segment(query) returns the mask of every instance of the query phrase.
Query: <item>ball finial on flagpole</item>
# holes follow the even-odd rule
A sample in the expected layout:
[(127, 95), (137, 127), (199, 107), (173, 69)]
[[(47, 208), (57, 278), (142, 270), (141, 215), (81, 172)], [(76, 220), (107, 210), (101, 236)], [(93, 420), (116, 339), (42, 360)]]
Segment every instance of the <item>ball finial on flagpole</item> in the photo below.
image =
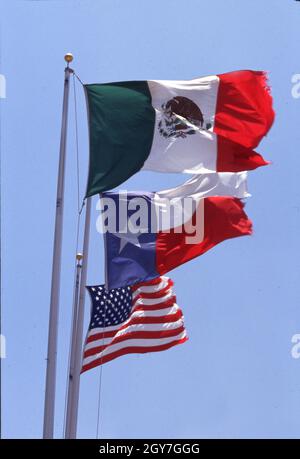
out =
[(68, 65), (69, 65), (69, 63), (73, 61), (73, 55), (72, 53), (68, 53), (66, 54), (65, 54), (64, 58)]
[(82, 253), (78, 253), (76, 254), (76, 258), (79, 262), (81, 259), (82, 261), (83, 255)]

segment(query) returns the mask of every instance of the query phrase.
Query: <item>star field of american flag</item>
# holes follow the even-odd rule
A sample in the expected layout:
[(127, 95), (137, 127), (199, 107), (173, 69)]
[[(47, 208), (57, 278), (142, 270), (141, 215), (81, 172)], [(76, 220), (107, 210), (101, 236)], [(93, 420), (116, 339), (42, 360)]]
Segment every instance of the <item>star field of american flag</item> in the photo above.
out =
[(174, 293), (172, 280), (166, 277), (158, 277), (153, 280), (131, 286), (118, 288), (107, 291), (104, 285), (92, 286), (87, 287), (92, 301), (91, 319), (84, 347), (82, 371), (83, 372), (126, 354), (156, 352), (168, 349), (187, 340), (182, 311), (176, 303), (176, 297)]
[(95, 328), (121, 324), (128, 318), (132, 307), (132, 294), (130, 286), (122, 288), (113, 289), (107, 292), (104, 285), (87, 287), (91, 297), (92, 303), (92, 312), (91, 316), (90, 329)]

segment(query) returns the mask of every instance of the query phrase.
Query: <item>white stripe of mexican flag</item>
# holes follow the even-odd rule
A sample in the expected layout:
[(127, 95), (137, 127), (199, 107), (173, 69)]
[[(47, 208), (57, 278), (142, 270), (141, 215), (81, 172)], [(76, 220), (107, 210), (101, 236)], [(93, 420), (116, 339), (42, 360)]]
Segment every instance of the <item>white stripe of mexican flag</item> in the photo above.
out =
[[(175, 172), (198, 173), (217, 171), (217, 138), (213, 131), (219, 83), (219, 78), (215, 75), (188, 81), (147, 81), (152, 99), (152, 105), (155, 110), (155, 124), (152, 147), (149, 155), (144, 164), (143, 169), (164, 172)], [(196, 155), (195, 152), (202, 152)]]

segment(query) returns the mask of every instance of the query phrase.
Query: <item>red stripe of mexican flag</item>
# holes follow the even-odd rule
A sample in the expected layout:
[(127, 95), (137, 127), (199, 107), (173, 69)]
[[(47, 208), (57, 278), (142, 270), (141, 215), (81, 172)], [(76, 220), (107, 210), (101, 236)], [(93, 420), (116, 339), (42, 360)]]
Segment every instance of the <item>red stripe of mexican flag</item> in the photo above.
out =
[[(260, 155), (251, 149), (256, 147), (272, 126), (274, 119), (274, 112), (272, 108), (272, 98), (268, 86), (265, 72), (257, 71), (238, 71), (225, 74), (218, 75), (219, 81), (219, 85), (216, 108), (214, 131), (218, 136), (218, 148), (217, 171), (230, 171), (251, 170), (269, 163)], [(231, 142), (236, 142), (233, 146)]]
[(274, 112), (272, 108), (272, 98), (267, 83), (266, 73), (261, 71), (251, 71), (247, 70), (228, 73), (218, 75), (219, 83), (214, 128), (215, 133), (246, 147), (251, 148), (255, 148), (270, 129), (274, 120)]

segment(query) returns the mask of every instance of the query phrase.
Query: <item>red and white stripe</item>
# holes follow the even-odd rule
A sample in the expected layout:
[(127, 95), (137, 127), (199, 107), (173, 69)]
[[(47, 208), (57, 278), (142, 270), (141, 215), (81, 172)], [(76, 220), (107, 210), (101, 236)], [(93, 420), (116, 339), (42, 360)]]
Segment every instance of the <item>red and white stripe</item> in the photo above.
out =
[(184, 318), (181, 310), (176, 303), (176, 298), (173, 291), (173, 284), (172, 280), (166, 277), (159, 277), (150, 281), (132, 286), (133, 307), (129, 318), (124, 322), (116, 326), (111, 326), (103, 328), (97, 328), (90, 330), (87, 336), (84, 349), (82, 371), (83, 372), (112, 360), (120, 356), (131, 353), (144, 353), (161, 351), (184, 342), (188, 339), (184, 325)]
[[(261, 155), (254, 150), (271, 127), (274, 119), (274, 111), (272, 105), (272, 100), (265, 72), (259, 71), (244, 70), (197, 78), (186, 81), (156, 80), (148, 81), (153, 106), (156, 116), (153, 140), (150, 153), (143, 165), (143, 169), (164, 172), (183, 172), (193, 174), (199, 174), (215, 172), (236, 172), (250, 170), (269, 164)], [(182, 137), (162, 136), (158, 126), (165, 123), (165, 115), (162, 109), (165, 103), (178, 96), (187, 98), (194, 102), (200, 109), (204, 118), (204, 124), (203, 128), (196, 128), (191, 122), (189, 127), (194, 128), (194, 135), (187, 135)]]

